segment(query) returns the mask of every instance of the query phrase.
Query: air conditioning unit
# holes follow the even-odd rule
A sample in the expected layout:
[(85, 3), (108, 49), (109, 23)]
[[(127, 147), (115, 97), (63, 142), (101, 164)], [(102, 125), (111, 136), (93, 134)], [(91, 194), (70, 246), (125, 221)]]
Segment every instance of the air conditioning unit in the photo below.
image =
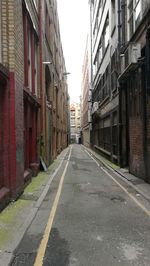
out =
[(93, 105), (92, 110), (92, 114), (94, 114), (99, 108), (99, 102), (94, 102)]
[(122, 54), (120, 56), (120, 66), (121, 68), (120, 71), (121, 69), (121, 73), (122, 75), (125, 70), (125, 56), (126, 55)]
[(141, 56), (141, 44), (139, 43), (130, 43), (127, 49), (124, 54), (122, 54), (120, 55), (121, 65), (121, 74), (123, 74), (123, 73), (128, 71), (135, 67), (135, 66), (138, 62), (138, 60)]

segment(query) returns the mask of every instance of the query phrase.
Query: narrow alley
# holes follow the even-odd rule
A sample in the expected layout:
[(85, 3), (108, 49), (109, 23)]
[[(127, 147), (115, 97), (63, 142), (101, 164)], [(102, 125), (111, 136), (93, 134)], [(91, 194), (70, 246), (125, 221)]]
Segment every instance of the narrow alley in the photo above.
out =
[(0, 266), (141, 266), (150, 266), (150, 0), (84, 0), (80, 1), (60, 0), (0, 0)]
[(150, 203), (132, 187), (122, 180), (118, 175), (104, 167), (101, 162), (94, 159), (84, 146), (75, 144), (65, 150), (65, 155), (61, 156), (61, 165), (50, 186), (48, 192), (42, 202), (35, 217), (25, 233), (23, 238), (18, 247), (14, 252), (11, 266), (29, 265), (60, 266), (88, 266), (119, 265), (124, 266), (133, 265), (150, 266), (150, 254), (149, 250), (150, 244), (150, 220)]

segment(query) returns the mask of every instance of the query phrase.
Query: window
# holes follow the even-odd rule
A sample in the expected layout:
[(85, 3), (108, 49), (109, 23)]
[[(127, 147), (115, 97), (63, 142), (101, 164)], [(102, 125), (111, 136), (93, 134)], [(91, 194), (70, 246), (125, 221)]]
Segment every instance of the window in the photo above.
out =
[(107, 17), (104, 28), (103, 37), (103, 51), (104, 53), (109, 43), (109, 21), (108, 17)]
[(107, 47), (109, 40), (109, 24), (107, 19), (107, 22), (104, 36), (105, 42), (105, 49)]
[(118, 125), (117, 127), (118, 123), (118, 114), (116, 110), (114, 113), (113, 111), (112, 118), (112, 146), (113, 150), (111, 151), (113, 151), (113, 155), (116, 155), (117, 157), (118, 145)]
[(102, 0), (100, 2), (99, 0), (99, 5), (97, 11), (96, 18), (95, 19), (95, 23), (93, 29), (94, 29), (93, 32), (93, 42), (94, 44), (97, 36), (100, 23), (102, 16), (103, 9), (104, 3), (104, 1)]
[(38, 40), (37, 35), (34, 29), (33, 28), (32, 22), (29, 20), (28, 13), (26, 9), (23, 9), (23, 25), (24, 45), (24, 86), (29, 89), (31, 93), (36, 95), (37, 97), (38, 95), (38, 50)]
[(110, 152), (111, 148), (111, 133), (110, 120), (110, 116), (108, 116), (99, 122), (98, 131), (98, 145), (105, 150), (109, 152)]
[(96, 73), (97, 75), (98, 67), (98, 52), (97, 54), (94, 62), (93, 69), (93, 75), (95, 78)]
[(134, 22), (133, 7), (133, 1), (134, 0), (130, 1), (130, 3), (128, 7), (128, 11), (129, 17), (128, 21), (129, 25), (129, 36), (131, 37), (133, 35), (134, 29)]
[(32, 72), (31, 57), (31, 32), (30, 25), (28, 25), (28, 86), (30, 90), (31, 92), (32, 90)]
[(111, 0), (111, 32), (113, 32), (115, 25), (115, 18), (116, 20), (115, 11), (116, 7), (115, 6), (115, 0)]
[(141, 19), (142, 4), (141, 0), (130, 0), (128, 6), (128, 31), (129, 39), (131, 38), (134, 32), (139, 24), (139, 23)]
[(99, 3), (99, 5), (97, 14), (97, 18), (98, 26), (101, 20), (103, 7), (103, 0), (101, 0)]
[(113, 93), (115, 93), (117, 89), (117, 49), (113, 54), (111, 60), (111, 89)]
[(37, 10), (38, 8), (38, 0), (33, 0), (34, 4), (36, 8)]
[(141, 5), (141, 0), (135, 0), (135, 29), (137, 27), (140, 21), (141, 17), (142, 6)]
[(47, 5), (46, 4), (45, 11), (45, 34), (47, 38), (48, 41), (49, 38), (49, 30), (48, 32), (49, 28), (49, 17)]
[(93, 38), (93, 39), (94, 44), (97, 36), (98, 30), (98, 18), (96, 17), (95, 25), (94, 25)]
[(34, 69), (35, 75), (35, 94), (37, 97), (38, 93), (38, 46), (36, 42), (35, 43), (35, 71)]
[(102, 57), (103, 56), (102, 53), (102, 44), (100, 43), (98, 51), (98, 59), (99, 65), (101, 63)]

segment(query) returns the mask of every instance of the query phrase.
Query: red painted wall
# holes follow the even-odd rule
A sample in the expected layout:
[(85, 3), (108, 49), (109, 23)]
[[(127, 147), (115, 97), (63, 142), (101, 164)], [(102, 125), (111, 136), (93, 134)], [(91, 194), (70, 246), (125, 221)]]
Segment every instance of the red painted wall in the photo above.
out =
[(21, 193), (23, 189), (24, 185), (23, 175), (24, 171), (24, 167), (23, 160), (24, 162), (23, 145), (23, 85), (16, 73), (10, 73), (10, 126), (10, 137), (11, 141), (10, 150), (10, 171), (11, 175), (10, 178), (10, 183), (11, 193), (12, 197), (15, 197)]

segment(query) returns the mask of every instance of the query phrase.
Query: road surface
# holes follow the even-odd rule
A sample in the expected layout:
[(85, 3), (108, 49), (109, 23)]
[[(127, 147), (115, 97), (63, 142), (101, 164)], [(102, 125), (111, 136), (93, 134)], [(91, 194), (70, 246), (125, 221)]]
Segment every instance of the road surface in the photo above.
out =
[(119, 265), (124, 266), (133, 265), (150, 266), (150, 203), (142, 198), (137, 192), (123, 181), (114, 173), (108, 170), (99, 162), (94, 159), (82, 145), (71, 145), (63, 159), (62, 165), (54, 179), (48, 192), (38, 211), (36, 216), (24, 236), (20, 244), (14, 254), (14, 259), (11, 265), (19, 265), (70, 266), (117, 266)]

